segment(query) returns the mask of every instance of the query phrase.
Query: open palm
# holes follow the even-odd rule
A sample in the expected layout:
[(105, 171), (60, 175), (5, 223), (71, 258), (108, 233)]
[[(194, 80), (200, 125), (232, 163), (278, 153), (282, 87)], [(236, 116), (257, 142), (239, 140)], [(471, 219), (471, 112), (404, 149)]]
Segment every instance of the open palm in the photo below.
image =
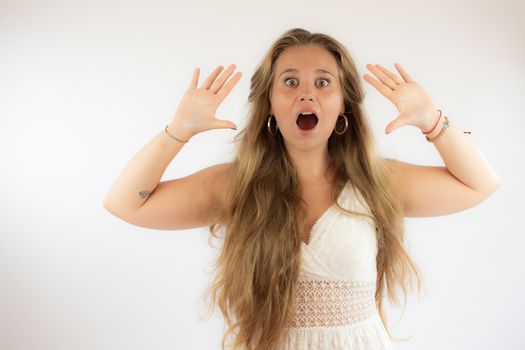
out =
[(191, 82), (181, 101), (173, 119), (172, 124), (174, 127), (191, 136), (203, 131), (216, 128), (238, 128), (235, 124), (228, 120), (220, 120), (216, 118), (216, 112), (218, 107), (233, 88), (240, 78), (242, 74), (238, 71), (229, 81), (225, 82), (232, 74), (236, 67), (233, 63), (217, 78), (223, 67), (219, 66), (215, 69), (205, 81), (201, 87), (197, 87), (198, 83), (200, 69), (196, 68)]
[(396, 63), (396, 68), (401, 75), (402, 79), (382, 66), (377, 64), (375, 66), (368, 63), (367, 67), (379, 80), (374, 79), (372, 76), (365, 74), (364, 79), (383, 95), (393, 103), (399, 111), (399, 115), (391, 122), (386, 127), (385, 132), (388, 133), (397, 128), (404, 125), (413, 125), (418, 127), (423, 130), (429, 129), (433, 125), (436, 115), (436, 110), (432, 101), (428, 95), (417, 82), (412, 79), (401, 66), (400, 64)]

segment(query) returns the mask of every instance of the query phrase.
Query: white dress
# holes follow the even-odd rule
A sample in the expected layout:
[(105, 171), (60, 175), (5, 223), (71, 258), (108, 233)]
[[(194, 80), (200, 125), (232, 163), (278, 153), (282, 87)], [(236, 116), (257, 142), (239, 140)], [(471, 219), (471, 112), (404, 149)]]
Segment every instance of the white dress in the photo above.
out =
[[(288, 330), (287, 338), (282, 350), (392, 350), (392, 344), (381, 320), (375, 302), (376, 280), (376, 259), (377, 249), (375, 225), (371, 218), (346, 214), (336, 207), (335, 203), (321, 215), (312, 228), (309, 244), (302, 242), (302, 264), (299, 274), (299, 283), (297, 293), (297, 308), (292, 325)], [(355, 211), (371, 213), (366, 202), (357, 188), (348, 181), (337, 201), (343, 207)]]

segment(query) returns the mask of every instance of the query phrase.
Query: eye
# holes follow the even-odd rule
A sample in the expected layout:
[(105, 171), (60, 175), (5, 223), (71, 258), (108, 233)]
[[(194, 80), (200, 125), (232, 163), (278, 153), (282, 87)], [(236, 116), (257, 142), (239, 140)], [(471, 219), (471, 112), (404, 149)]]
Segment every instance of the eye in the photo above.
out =
[(321, 81), (326, 81), (327, 83), (323, 86), (327, 86), (330, 82), (330, 80), (325, 78), (322, 78), (318, 80)]
[[(284, 84), (288, 86), (292, 86), (294, 85), (290, 85), (286, 83), (291, 80), (293, 81), (296, 81), (296, 79), (294, 78), (288, 77), (284, 79)], [(330, 79), (324, 78), (320, 78), (322, 79), (318, 79), (318, 81), (323, 81), (327, 82), (321, 87), (325, 87), (330, 83)]]
[(284, 84), (288, 86), (290, 86), (290, 85), (286, 83), (291, 80), (293, 81), (297, 81), (293, 78), (285, 78), (284, 80)]

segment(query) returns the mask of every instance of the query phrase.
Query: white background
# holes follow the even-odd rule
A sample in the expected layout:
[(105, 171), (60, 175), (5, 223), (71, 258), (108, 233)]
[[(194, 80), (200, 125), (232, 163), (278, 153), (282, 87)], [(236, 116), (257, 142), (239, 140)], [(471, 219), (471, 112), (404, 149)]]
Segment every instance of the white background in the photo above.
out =
[[(0, 5), (0, 246), (0, 349), (8, 350), (217, 349), (224, 326), (219, 311), (208, 322), (198, 321), (206, 308), (200, 298), (210, 278), (211, 263), (216, 251), (207, 244), (208, 230), (162, 231), (133, 226), (111, 215), (102, 206), (103, 198), (129, 160), (170, 121), (196, 67), (201, 67), (201, 81), (218, 65), (236, 64), (244, 76), (218, 110), (218, 119), (230, 119), (242, 129), (246, 117), (250, 77), (265, 52), (281, 33), (296, 26), (334, 36), (347, 47), (356, 63), (367, 93), (364, 104), (381, 154), (420, 165), (444, 165), (436, 150), (414, 126), (405, 126), (386, 136), (382, 130), (398, 115), (394, 105), (362, 79), (366, 63), (380, 64), (397, 73), (393, 64), (398, 61), (457, 126), (473, 133), (469, 136), (503, 180), (500, 189), (480, 205), (455, 214), (439, 217), (406, 219), (407, 248), (423, 272), (426, 294), (419, 299), (411, 295), (403, 318), (399, 309), (388, 308), (390, 323), (396, 336), (413, 337), (407, 342), (395, 344), (395, 349), (523, 349), (524, 300), (523, 218), (525, 129), (523, 106), (525, 87), (525, 4), (518, 0), (496, 1), (274, 1), (247, 2), (243, 1), (39, 1), (1, 0)], [(235, 130), (223, 129), (201, 133), (186, 144), (164, 174), (162, 181), (185, 176), (212, 164), (231, 160)]]

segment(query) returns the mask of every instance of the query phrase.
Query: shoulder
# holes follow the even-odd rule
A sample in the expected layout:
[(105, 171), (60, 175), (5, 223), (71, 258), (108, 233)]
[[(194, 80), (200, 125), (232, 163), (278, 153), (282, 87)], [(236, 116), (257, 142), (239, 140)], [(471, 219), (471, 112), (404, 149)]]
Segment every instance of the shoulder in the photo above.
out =
[(395, 159), (383, 157), (379, 157), (385, 167), (386, 172), (389, 177), (397, 186), (401, 185), (400, 181), (401, 181), (403, 177), (403, 173), (406, 169), (407, 168), (403, 166), (408, 164)]

